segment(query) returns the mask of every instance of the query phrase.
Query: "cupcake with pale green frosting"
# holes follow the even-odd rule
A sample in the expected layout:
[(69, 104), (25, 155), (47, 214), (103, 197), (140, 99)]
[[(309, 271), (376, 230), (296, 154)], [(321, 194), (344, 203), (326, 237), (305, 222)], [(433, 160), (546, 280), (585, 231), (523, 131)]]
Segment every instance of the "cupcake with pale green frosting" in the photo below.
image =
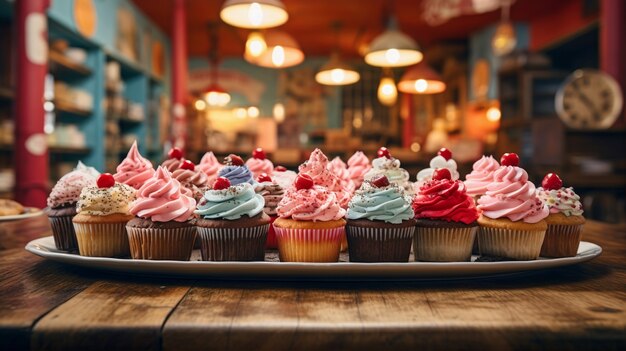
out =
[(202, 259), (206, 261), (259, 261), (264, 259), (264, 246), (269, 227), (270, 219), (263, 211), (266, 203), (262, 195), (256, 193), (252, 185), (246, 182), (231, 186), (230, 180), (219, 176), (210, 190), (207, 190), (199, 202), (195, 211), (199, 217), (196, 224), (201, 245)]
[(408, 262), (412, 239), (415, 229), (414, 213), (411, 204), (411, 198), (405, 194), (404, 189), (394, 183), (390, 183), (388, 178), (384, 175), (379, 175), (363, 182), (362, 186), (356, 191), (348, 206), (346, 232), (348, 243), (349, 257), (351, 262)]

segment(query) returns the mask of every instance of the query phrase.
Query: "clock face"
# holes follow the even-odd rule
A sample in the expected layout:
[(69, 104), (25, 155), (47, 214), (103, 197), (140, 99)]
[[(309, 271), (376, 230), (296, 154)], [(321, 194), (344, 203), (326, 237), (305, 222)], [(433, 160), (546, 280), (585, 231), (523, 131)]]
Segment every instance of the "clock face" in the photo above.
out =
[(557, 92), (555, 103), (556, 110), (559, 116), (568, 127), (578, 129), (605, 129), (612, 126), (620, 114), (623, 102), (622, 92), (615, 80), (610, 76), (600, 71), (594, 70), (577, 70), (568, 77)]

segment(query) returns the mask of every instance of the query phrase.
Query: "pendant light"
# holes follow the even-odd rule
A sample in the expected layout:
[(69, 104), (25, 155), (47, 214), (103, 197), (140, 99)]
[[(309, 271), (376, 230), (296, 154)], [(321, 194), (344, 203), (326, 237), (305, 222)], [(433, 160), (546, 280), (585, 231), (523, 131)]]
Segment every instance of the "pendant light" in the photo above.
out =
[(378, 87), (377, 94), (378, 99), (380, 103), (386, 106), (394, 106), (397, 100), (398, 93), (391, 69), (385, 68), (383, 70), (383, 74)]
[(264, 35), (258, 31), (252, 31), (248, 36), (245, 46), (245, 50), (244, 57), (249, 61), (256, 61), (263, 52), (267, 49), (267, 46)]
[(284, 68), (294, 66), (301, 63), (304, 59), (304, 54), (301, 50), (298, 44), (293, 37), (282, 31), (273, 30), (265, 32), (265, 41), (267, 48), (255, 59), (244, 55), (244, 59), (249, 62), (259, 66), (271, 68)]
[(203, 93), (205, 101), (209, 107), (222, 107), (228, 104), (231, 99), (230, 95), (218, 84), (218, 68), (219, 64), (218, 49), (218, 43), (217, 26), (214, 22), (209, 25), (210, 33), (210, 50), (209, 60), (211, 64), (211, 82), (208, 88)]
[(446, 85), (437, 72), (436, 72), (424, 62), (420, 62), (420, 63), (409, 69), (403, 75), (398, 84), (398, 90), (404, 93), (413, 94), (433, 94), (442, 92), (446, 89)]
[(345, 63), (340, 59), (339, 50), (339, 32), (341, 27), (341, 23), (335, 22), (332, 27), (335, 33), (335, 51), (331, 54), (331, 58), (326, 64), (321, 67), (320, 71), (316, 74), (315, 79), (319, 84), (335, 86), (347, 85), (355, 83), (360, 79), (360, 74), (349, 65)]
[(220, 12), (220, 18), (226, 23), (236, 27), (243, 28), (253, 29), (270, 28), (279, 26), (285, 23), (288, 19), (288, 14), (283, 3), (279, 0), (226, 0), (223, 5)]
[(509, 19), (510, 7), (510, 0), (504, 0), (502, 7), (502, 15), (501, 20), (496, 29), (492, 38), (491, 44), (494, 55), (501, 56), (508, 54), (513, 51), (517, 43), (515, 29)]
[(397, 20), (391, 16), (386, 31), (375, 38), (370, 44), (365, 57), (366, 63), (373, 66), (386, 67), (403, 67), (418, 63), (423, 59), (423, 54), (420, 50), (418, 44), (411, 38), (399, 30)]

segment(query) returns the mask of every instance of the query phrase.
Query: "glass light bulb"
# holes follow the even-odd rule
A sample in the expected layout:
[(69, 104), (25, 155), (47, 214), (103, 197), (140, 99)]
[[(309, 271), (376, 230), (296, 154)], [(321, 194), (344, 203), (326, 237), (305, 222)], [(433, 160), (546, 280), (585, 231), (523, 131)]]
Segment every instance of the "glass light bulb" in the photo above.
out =
[(422, 79), (419, 79), (415, 81), (415, 89), (418, 93), (422, 93), (426, 91), (428, 87), (428, 83), (426, 80)]
[(240, 108), (242, 107), (234, 109), (234, 114), (236, 118), (242, 119), (246, 118), (247, 114), (247, 112), (245, 108)]
[(259, 109), (258, 108), (254, 106), (249, 106), (247, 110), (247, 115), (251, 118), (255, 118), (259, 117), (260, 113)]
[(262, 23), (263, 19), (263, 12), (260, 4), (255, 2), (253, 2), (250, 6), (248, 10), (248, 18), (251, 24), (255, 26), (259, 26)]
[(246, 43), (246, 53), (252, 57), (257, 58), (267, 49), (267, 45), (262, 34), (259, 32), (251, 32), (248, 37)]
[(377, 95), (379, 100), (383, 105), (390, 106), (394, 105), (396, 103), (398, 92), (397, 94), (397, 89), (395, 83), (393, 79), (389, 77), (385, 77), (380, 80)]
[(272, 61), (273, 65), (277, 67), (281, 67), (284, 64), (285, 60), (285, 54), (284, 49), (282, 46), (278, 45), (273, 48), (272, 53)]
[(496, 122), (500, 120), (501, 116), (501, 112), (499, 108), (495, 107), (490, 107), (486, 112), (486, 116), (488, 120), (492, 122)]
[(400, 54), (398, 50), (394, 48), (390, 49), (388, 49), (385, 53), (385, 57), (388, 62), (392, 64), (397, 64), (400, 58)]
[(335, 83), (340, 83), (344, 81), (345, 77), (345, 73), (343, 69), (340, 69), (339, 68), (331, 70), (330, 74), (331, 76), (331, 80)]
[(491, 42), (492, 47), (494, 54), (499, 56), (508, 54), (514, 49), (517, 43), (516, 35), (515, 30), (512, 24), (508, 22), (502, 22), (497, 27)]
[(285, 117), (285, 108), (283, 104), (281, 103), (276, 103), (273, 108), (273, 116), (277, 123), (281, 123), (284, 121)]
[(200, 99), (199, 99), (195, 101), (194, 106), (196, 109), (196, 110), (200, 111), (205, 110), (206, 106), (206, 102), (204, 100)]

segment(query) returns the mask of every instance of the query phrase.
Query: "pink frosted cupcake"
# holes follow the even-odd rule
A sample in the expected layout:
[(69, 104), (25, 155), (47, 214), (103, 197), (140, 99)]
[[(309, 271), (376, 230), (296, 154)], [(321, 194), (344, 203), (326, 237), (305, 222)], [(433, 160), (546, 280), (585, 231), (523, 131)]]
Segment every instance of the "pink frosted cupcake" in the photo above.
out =
[(365, 154), (361, 151), (357, 151), (349, 158), (347, 163), (348, 167), (348, 171), (350, 179), (355, 183), (355, 189), (359, 189), (363, 182), (365, 174), (371, 169), (370, 161)]
[(223, 167), (223, 164), (218, 161), (213, 152), (206, 152), (203, 156), (199, 164), (196, 165), (196, 169), (202, 171), (207, 175), (208, 179), (208, 184), (212, 184), (217, 179), (219, 170)]
[(184, 194), (182, 185), (165, 169), (159, 166), (156, 172), (137, 190), (137, 199), (131, 204), (130, 213), (137, 217), (127, 223), (126, 228), (130, 245), (132, 259), (167, 260), (189, 260), (193, 247), (196, 234), (196, 229), (192, 220), (196, 202), (193, 198)]
[(126, 184), (138, 190), (146, 181), (152, 177), (155, 172), (150, 161), (142, 156), (138, 151), (137, 142), (135, 141), (131, 147), (126, 157), (118, 166), (116, 170), (118, 172), (114, 176), (115, 181)]
[(177, 180), (189, 191), (188, 196), (192, 196), (194, 199), (199, 200), (203, 196), (204, 192), (209, 185), (207, 176), (201, 171), (197, 171), (194, 164), (188, 160), (182, 160), (180, 168), (176, 169), (172, 174), (172, 177)]
[(165, 168), (171, 173), (180, 168), (184, 159), (182, 150), (178, 148), (174, 147), (168, 153), (168, 158), (161, 165), (161, 167)]
[(333, 160), (329, 162), (327, 168), (337, 176), (340, 180), (345, 189), (352, 194), (355, 190), (355, 185), (351, 178), (346, 164), (337, 156)]
[(491, 156), (481, 156), (483, 157), (474, 163), (472, 172), (466, 176), (465, 185), (469, 196), (476, 198), (485, 194), (487, 190), (487, 186), (493, 182), (493, 174), (501, 165)]
[(291, 188), (297, 176), (296, 172), (288, 170), (284, 167), (279, 165), (279, 166), (274, 167), (274, 170), (270, 176), (275, 182), (285, 189)]
[(268, 159), (266, 158), (266, 154), (262, 148), (256, 148), (252, 154), (252, 158), (248, 159), (245, 164), (252, 173), (254, 178), (258, 177), (262, 173), (268, 174), (272, 174), (274, 167), (273, 163)]
[(347, 209), (349, 201), (351, 197), (351, 192), (343, 186), (341, 179), (328, 169), (329, 160), (320, 149), (315, 149), (310, 155), (309, 159), (299, 166), (299, 173), (305, 173), (311, 177), (316, 185), (322, 186), (335, 193), (338, 203), (342, 208)]

